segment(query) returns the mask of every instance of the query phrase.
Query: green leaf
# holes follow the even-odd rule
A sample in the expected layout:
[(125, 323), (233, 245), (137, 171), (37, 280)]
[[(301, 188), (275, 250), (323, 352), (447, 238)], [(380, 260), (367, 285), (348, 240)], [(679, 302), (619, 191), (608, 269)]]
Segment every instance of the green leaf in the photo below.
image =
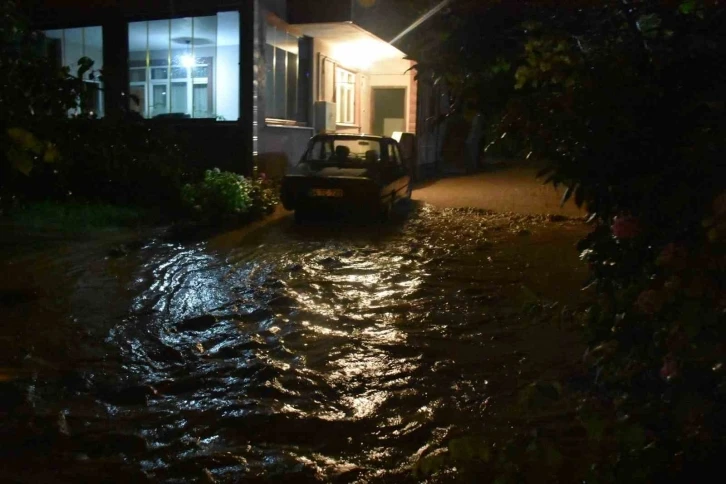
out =
[(467, 462), (479, 459), (487, 463), (491, 459), (491, 455), (489, 447), (481, 437), (475, 436), (467, 436), (450, 440), (448, 446), (449, 454), (453, 460), (461, 462)]
[(679, 6), (678, 10), (683, 14), (690, 14), (695, 10), (696, 6), (696, 1), (694, 0), (687, 0), (682, 3)]
[(33, 167), (33, 160), (28, 152), (20, 150), (14, 147), (12, 147), (8, 150), (7, 155), (13, 167), (18, 171), (22, 173), (28, 177)]
[(443, 449), (439, 449), (423, 457), (416, 463), (414, 471), (416, 474), (420, 474), (425, 476), (430, 475), (442, 469), (447, 464), (448, 458), (448, 454)]
[(25, 151), (29, 151), (37, 155), (43, 154), (43, 145), (34, 134), (22, 128), (15, 128), (8, 128), (7, 133), (13, 142), (14, 141), (19, 148)]
[(602, 439), (606, 428), (606, 422), (602, 419), (595, 415), (590, 415), (583, 419), (583, 424), (587, 433), (589, 439), (593, 441), (598, 442)]
[(60, 154), (58, 149), (56, 145), (52, 143), (47, 143), (45, 151), (43, 155), (43, 161), (46, 163), (55, 163), (60, 158)]
[(550, 405), (560, 398), (561, 387), (558, 383), (554, 383), (537, 381), (529, 385), (520, 391), (518, 400), (521, 407), (527, 410), (533, 410), (542, 409)]
[(562, 463), (563, 459), (562, 455), (555, 446), (549, 443), (545, 443), (543, 446), (544, 448), (545, 460), (547, 464), (550, 468), (559, 468)]
[(638, 29), (642, 32), (645, 37), (653, 38), (656, 34), (662, 22), (660, 18), (657, 14), (648, 14), (646, 15), (642, 15), (636, 22)]
[(465, 437), (451, 440), (448, 445), (450, 454), (453, 459), (463, 461), (471, 460), (475, 454), (474, 446), (471, 441), (471, 437)]
[(641, 449), (645, 444), (646, 438), (644, 429), (640, 426), (634, 425), (629, 427), (623, 432), (622, 437), (623, 443), (631, 448), (637, 449)]

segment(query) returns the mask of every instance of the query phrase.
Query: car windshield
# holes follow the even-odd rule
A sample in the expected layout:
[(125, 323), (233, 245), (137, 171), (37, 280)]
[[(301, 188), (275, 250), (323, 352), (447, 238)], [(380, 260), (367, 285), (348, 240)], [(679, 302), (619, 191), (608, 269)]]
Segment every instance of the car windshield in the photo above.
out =
[[(358, 139), (354, 138), (350, 139), (329, 137), (314, 140), (303, 157), (302, 162), (324, 162), (338, 164), (378, 163), (381, 159), (382, 155), (382, 147), (380, 141), (373, 139)], [(384, 150), (383, 157), (388, 156)]]

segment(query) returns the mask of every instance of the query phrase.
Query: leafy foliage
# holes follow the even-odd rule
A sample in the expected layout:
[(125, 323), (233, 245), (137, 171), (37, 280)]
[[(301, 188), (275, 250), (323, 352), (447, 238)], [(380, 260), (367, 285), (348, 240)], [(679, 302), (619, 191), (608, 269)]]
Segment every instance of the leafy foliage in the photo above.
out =
[(215, 169), (206, 171), (203, 180), (195, 184), (186, 184), (182, 189), (182, 197), (186, 206), (199, 216), (205, 218), (218, 219), (232, 216), (252, 218), (271, 213), (278, 202), (276, 188), (271, 185), (264, 176), (246, 178), (235, 173), (222, 171)]
[(68, 134), (56, 144), (64, 159), (57, 164), (51, 186), (42, 188), (46, 194), (55, 193), (57, 198), (67, 194), (90, 200), (164, 208), (173, 210), (181, 205), (180, 190), (185, 181), (196, 175), (189, 167), (188, 151), (183, 141), (166, 126), (149, 124), (140, 119), (127, 118), (115, 119), (91, 119), (77, 118), (64, 121)]
[[(583, 260), (591, 266), (591, 285), (596, 301), (588, 310), (582, 323), (589, 346), (585, 362), (592, 378), (588, 391), (567, 398), (578, 400), (577, 412), (583, 445), (578, 457), (588, 464), (572, 470), (574, 478), (601, 481), (677, 481), (718, 471), (720, 454), (726, 449), (722, 437), (726, 424), (726, 400), (723, 361), (726, 356), (724, 309), (726, 254), (724, 247), (726, 120), (723, 95), (726, 76), (726, 12), (717, 2), (692, 0), (480, 2), (461, 0), (419, 36), (414, 47), (420, 78), (438, 80), (450, 87), (452, 112), (473, 109), (489, 113), (494, 140), (518, 138), (522, 156), (533, 156), (547, 164), (540, 174), (547, 183), (566, 187), (563, 203), (571, 199), (589, 212), (594, 231), (578, 245)], [(503, 58), (513, 67), (505, 72), (509, 85), (496, 107), (471, 90), (484, 92), (496, 85), (490, 69)], [(500, 475), (516, 478), (524, 474), (528, 457), (515, 453)], [(547, 445), (565, 445), (556, 438)]]
[(96, 119), (97, 114), (88, 110), (88, 97), (94, 93), (85, 80), (100, 77), (91, 58), (83, 57), (78, 60), (78, 71), (72, 76), (68, 67), (60, 68), (53, 65), (45, 50), (45, 40), (42, 34), (31, 30), (12, 0), (0, 6), (0, 35), (4, 41), (0, 56), (0, 68), (5, 75), (0, 87), (0, 135), (3, 142), (0, 164), (0, 190), (9, 196), (31, 200), (76, 198), (147, 205), (178, 205), (179, 192), (186, 162), (185, 151), (176, 139), (159, 127), (149, 127), (130, 117), (119, 119)]
[(59, 70), (46, 59), (42, 36), (30, 30), (24, 17), (19, 14), (14, 1), (4, 2), (0, 7), (0, 69), (3, 73), (3, 81), (0, 85), (0, 138), (3, 148), (0, 154), (0, 189), (9, 187), (21, 177), (29, 177), (34, 168), (49, 168), (42, 165), (55, 163), (59, 157), (55, 144), (49, 140), (61, 137), (63, 133), (55, 123), (57, 119), (62, 119), (79, 106), (79, 97), (83, 87), (82, 81), (72, 77), (67, 69)]

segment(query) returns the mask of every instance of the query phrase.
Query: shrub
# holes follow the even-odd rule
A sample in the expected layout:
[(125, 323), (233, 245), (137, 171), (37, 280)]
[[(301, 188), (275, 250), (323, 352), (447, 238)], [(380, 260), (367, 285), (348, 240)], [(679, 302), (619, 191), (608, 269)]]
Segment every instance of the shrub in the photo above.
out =
[[(726, 45), (723, 35), (726, 19), (718, 2), (703, 0), (623, 2), (481, 2), (461, 0), (441, 22), (442, 28), (459, 27), (438, 42), (423, 42), (421, 70), (445, 79), (456, 96), (467, 96), (471, 83), (491, 84), (482, 74), (495, 60), (496, 52), (513, 45), (511, 85), (504, 115), (498, 123), (498, 139), (520, 138), (524, 153), (550, 163), (540, 174), (547, 183), (565, 187), (563, 202), (571, 198), (590, 213), (594, 229), (579, 245), (582, 259), (590, 265), (595, 302), (588, 308), (583, 326), (589, 347), (585, 360), (593, 380), (576, 398), (582, 444), (576, 459), (581, 465), (566, 480), (649, 482), (698, 481), (720, 470), (720, 456), (726, 449), (726, 380), (723, 364), (726, 357), (726, 255), (725, 244), (726, 114), (723, 101), (723, 80), (726, 75)], [(503, 461), (510, 469), (529, 460), (525, 452), (513, 452)], [(436, 36), (441, 33), (430, 27), (424, 35)], [(460, 98), (451, 105), (465, 105)]]
[(269, 214), (273, 212), (275, 208), (279, 203), (279, 195), (280, 189), (279, 184), (272, 180), (268, 179), (264, 173), (258, 173), (257, 167), (255, 167), (252, 178), (249, 179), (251, 186), (250, 192), (251, 204), (251, 213), (255, 216), (261, 216)]
[(184, 185), (182, 189), (182, 198), (185, 205), (196, 215), (208, 219), (217, 219), (231, 217), (255, 218), (271, 212), (278, 203), (276, 191), (267, 181), (264, 176), (247, 178), (235, 173), (223, 171), (216, 169), (205, 171), (203, 180), (197, 183)]
[(177, 210), (181, 205), (180, 191), (183, 184), (195, 175), (189, 168), (187, 151), (181, 139), (161, 125), (151, 125), (140, 119), (124, 118), (120, 119), (71, 119), (66, 122), (68, 135), (57, 144), (63, 156), (56, 168), (56, 177), (53, 181), (57, 191), (63, 190), (83, 199)]

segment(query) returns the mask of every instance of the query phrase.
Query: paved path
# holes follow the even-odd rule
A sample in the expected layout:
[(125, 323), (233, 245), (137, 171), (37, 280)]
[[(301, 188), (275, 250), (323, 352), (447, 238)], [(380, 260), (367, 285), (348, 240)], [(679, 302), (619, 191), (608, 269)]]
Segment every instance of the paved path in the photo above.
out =
[(502, 166), (481, 173), (443, 178), (438, 180), (422, 182), (414, 191), (412, 198), (440, 207), (467, 207), (487, 209), (502, 212), (511, 212), (525, 214), (554, 214), (575, 217), (585, 216), (585, 211), (581, 210), (571, 201), (561, 208), (560, 203), (563, 190), (556, 190), (550, 185), (543, 185), (541, 180), (534, 178), (538, 169), (530, 167), (520, 167)]

